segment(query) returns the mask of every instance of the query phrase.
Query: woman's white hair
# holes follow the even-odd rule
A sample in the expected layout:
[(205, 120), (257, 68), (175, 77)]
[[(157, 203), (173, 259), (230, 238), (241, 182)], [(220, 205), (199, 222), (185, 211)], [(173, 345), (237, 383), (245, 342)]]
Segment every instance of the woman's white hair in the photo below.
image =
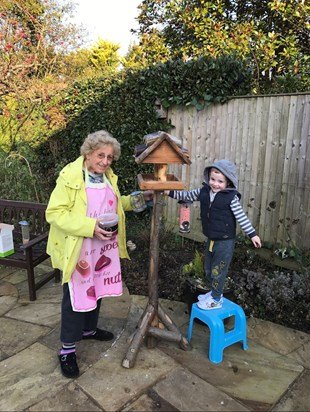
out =
[(121, 154), (121, 147), (119, 142), (108, 132), (104, 130), (100, 130), (95, 132), (88, 135), (84, 141), (80, 149), (80, 152), (82, 156), (86, 157), (86, 155), (90, 154), (94, 151), (104, 146), (109, 145), (113, 146), (113, 156), (114, 160), (118, 160)]

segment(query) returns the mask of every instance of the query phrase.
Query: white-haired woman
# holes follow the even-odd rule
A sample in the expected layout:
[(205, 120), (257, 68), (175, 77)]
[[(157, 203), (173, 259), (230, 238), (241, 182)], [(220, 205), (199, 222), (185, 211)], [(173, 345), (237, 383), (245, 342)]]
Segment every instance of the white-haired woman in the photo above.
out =
[[(59, 359), (63, 375), (69, 378), (77, 377), (79, 373), (76, 357), (76, 342), (82, 339), (94, 339), (102, 341), (114, 340), (113, 333), (97, 328), (101, 299), (106, 296), (118, 296), (122, 294), (122, 286), (120, 258), (129, 258), (126, 247), (125, 212), (134, 209), (131, 195), (121, 196), (117, 184), (118, 179), (111, 168), (112, 162), (119, 159), (121, 150), (119, 142), (108, 132), (101, 130), (88, 135), (80, 149), (81, 156), (62, 169), (50, 198), (46, 212), (46, 218), (50, 225), (47, 252), (51, 256), (52, 266), (62, 271), (63, 294), (60, 338), (62, 343), (59, 353)], [(110, 227), (106, 228), (100, 224), (104, 218), (110, 220)], [(150, 193), (143, 192), (149, 199)]]

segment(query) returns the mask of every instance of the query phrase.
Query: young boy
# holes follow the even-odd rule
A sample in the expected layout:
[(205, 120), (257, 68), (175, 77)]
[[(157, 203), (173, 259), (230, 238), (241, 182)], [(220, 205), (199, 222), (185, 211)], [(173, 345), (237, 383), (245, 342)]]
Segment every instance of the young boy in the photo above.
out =
[(236, 170), (234, 164), (228, 160), (222, 159), (206, 167), (204, 171), (204, 182), (202, 187), (189, 191), (166, 191), (165, 193), (170, 197), (178, 200), (195, 201), (200, 201), (200, 210), (203, 234), (207, 237), (205, 257), (205, 271), (207, 279), (210, 283), (211, 287), (211, 291), (206, 294), (198, 295), (198, 304), (199, 308), (206, 310), (221, 308), (223, 301), (223, 290), (225, 281), (232, 258), (234, 250), (236, 234), (236, 220), (241, 228), (250, 238), (256, 248), (261, 248), (261, 241), (247, 216), (246, 216), (240, 203), (241, 196), (237, 189), (237, 181)]

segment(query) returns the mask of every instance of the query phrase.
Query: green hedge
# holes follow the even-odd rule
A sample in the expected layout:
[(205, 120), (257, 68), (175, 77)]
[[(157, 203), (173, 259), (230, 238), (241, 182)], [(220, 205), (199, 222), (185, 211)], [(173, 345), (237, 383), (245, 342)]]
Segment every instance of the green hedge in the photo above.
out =
[[(38, 165), (38, 171), (47, 170), (48, 181), (47, 192), (51, 191), (60, 168), (78, 156), (80, 147), (87, 134), (96, 130), (105, 129), (111, 133), (120, 141), (122, 149), (121, 159), (113, 167), (120, 178), (120, 190), (126, 192), (137, 189), (136, 175), (143, 170), (149, 170), (150, 166), (139, 166), (135, 163), (133, 155), (135, 145), (142, 143), (145, 134), (159, 130), (169, 131), (173, 134), (173, 127), (165, 121), (157, 119), (154, 103), (158, 97), (166, 108), (173, 104), (182, 105), (194, 105), (199, 111), (205, 105), (213, 102), (222, 103), (228, 100), (229, 96), (242, 95), (250, 93), (251, 74), (245, 63), (237, 60), (232, 56), (224, 56), (216, 59), (204, 57), (186, 62), (180, 60), (170, 61), (147, 69), (132, 71), (123, 71), (109, 78), (88, 80), (76, 83), (64, 93), (59, 102), (67, 120), (67, 126), (53, 135), (37, 149)], [(50, 147), (54, 148), (52, 154)]]
[[(77, 157), (84, 138), (91, 132), (102, 129), (108, 130), (120, 141), (122, 149), (121, 159), (112, 166), (120, 178), (120, 188), (123, 193), (138, 189), (136, 177), (139, 172), (153, 169), (150, 165), (139, 166), (135, 163), (133, 155), (135, 146), (143, 142), (143, 135), (159, 130), (173, 132), (173, 126), (156, 117), (155, 102), (158, 97), (166, 108), (172, 105), (193, 105), (200, 111), (206, 104), (226, 102), (230, 96), (250, 94), (251, 73), (246, 64), (229, 55), (215, 59), (204, 57), (188, 61), (174, 60), (145, 69), (128, 70), (124, 69), (119, 72), (104, 78), (85, 79), (85, 81), (76, 82), (63, 92), (46, 101), (34, 115), (33, 132), (27, 129), (27, 136), (34, 136), (26, 145), (22, 129), (17, 144), (14, 149), (28, 159), (43, 201), (47, 201), (52, 190), (59, 172), (63, 166)], [(57, 112), (57, 117), (49, 121), (49, 113)], [(0, 194), (5, 198), (5, 191)], [(39, 121), (44, 117), (44, 122)], [(39, 123), (41, 128), (36, 127)]]

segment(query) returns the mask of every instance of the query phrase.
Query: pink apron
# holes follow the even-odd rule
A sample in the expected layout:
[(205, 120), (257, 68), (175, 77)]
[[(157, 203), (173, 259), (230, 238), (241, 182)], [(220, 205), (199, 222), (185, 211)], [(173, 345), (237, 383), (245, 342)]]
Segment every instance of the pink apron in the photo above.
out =
[[(95, 309), (97, 305), (97, 300), (106, 296), (118, 296), (122, 295), (122, 283), (120, 261), (118, 247), (118, 234), (109, 239), (102, 241), (95, 238), (85, 238), (83, 242), (82, 247), (78, 261), (69, 283), (70, 297), (73, 310), (77, 312), (87, 312)], [(117, 198), (109, 182), (105, 179), (105, 183), (89, 183), (87, 171), (85, 174), (85, 180), (87, 199), (88, 203), (87, 216), (95, 218), (106, 213), (116, 213), (117, 209)]]

